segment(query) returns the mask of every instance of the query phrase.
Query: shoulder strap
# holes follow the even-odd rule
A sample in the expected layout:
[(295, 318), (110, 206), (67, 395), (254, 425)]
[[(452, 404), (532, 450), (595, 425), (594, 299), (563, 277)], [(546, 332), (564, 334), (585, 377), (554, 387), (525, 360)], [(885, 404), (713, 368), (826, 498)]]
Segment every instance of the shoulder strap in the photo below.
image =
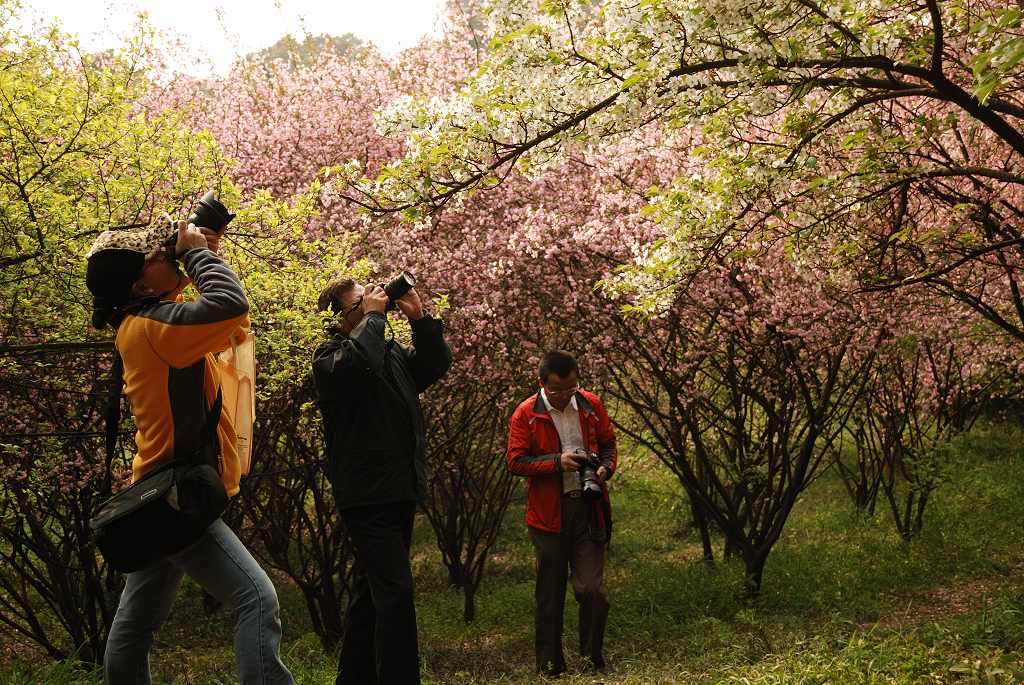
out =
[(124, 370), (123, 360), (115, 344), (114, 351), (114, 358), (111, 371), (109, 391), (105, 414), (105, 424), (106, 471), (100, 492), (104, 496), (109, 496), (112, 486), (112, 477), (111, 472), (112, 462), (115, 455), (120, 422), (120, 407), (123, 384)]
[(197, 454), (197, 459), (202, 460), (207, 449), (211, 450), (212, 454), (210, 458), (211, 463), (220, 473), (219, 460), (221, 450), (217, 430), (222, 409), (222, 388), (218, 387), (217, 394), (213, 404), (210, 408), (207, 418), (202, 430), (203, 442), (203, 446)]

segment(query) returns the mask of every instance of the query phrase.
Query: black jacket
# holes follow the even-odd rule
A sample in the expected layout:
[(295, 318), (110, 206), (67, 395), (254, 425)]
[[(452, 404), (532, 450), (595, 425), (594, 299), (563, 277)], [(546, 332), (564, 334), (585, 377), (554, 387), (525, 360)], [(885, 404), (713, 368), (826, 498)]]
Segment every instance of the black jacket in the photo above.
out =
[(362, 330), (354, 337), (339, 335), (320, 344), (313, 356), (312, 372), (324, 425), (329, 475), (338, 509), (400, 501), (422, 501), (424, 493), (425, 430), (418, 395), (444, 375), (451, 363), (451, 352), (443, 337), (442, 322), (427, 316), (411, 323), (413, 344), (410, 348), (385, 339), (386, 319), (381, 313), (370, 312)]

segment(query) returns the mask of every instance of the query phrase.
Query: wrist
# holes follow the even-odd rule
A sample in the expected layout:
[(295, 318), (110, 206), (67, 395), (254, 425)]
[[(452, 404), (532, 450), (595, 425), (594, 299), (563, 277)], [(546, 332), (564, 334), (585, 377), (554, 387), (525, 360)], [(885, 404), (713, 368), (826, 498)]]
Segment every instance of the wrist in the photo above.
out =
[(194, 247), (188, 249), (179, 256), (178, 259), (188, 272), (193, 264), (196, 257), (208, 249), (204, 247)]
[(424, 312), (418, 317), (414, 318), (410, 316), (408, 317), (411, 324), (421, 324), (427, 322), (436, 320), (428, 314)]

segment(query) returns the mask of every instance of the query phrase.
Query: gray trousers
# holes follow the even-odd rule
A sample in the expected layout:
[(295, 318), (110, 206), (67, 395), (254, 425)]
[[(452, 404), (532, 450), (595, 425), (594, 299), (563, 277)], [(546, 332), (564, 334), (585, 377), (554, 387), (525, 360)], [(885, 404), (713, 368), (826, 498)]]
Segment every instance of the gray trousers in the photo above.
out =
[(280, 659), (279, 650), (282, 632), (276, 591), (269, 578), (230, 528), (219, 518), (194, 545), (143, 570), (128, 574), (117, 611), (108, 636), (104, 661), (104, 680), (107, 685), (150, 685), (149, 656), (154, 633), (168, 616), (181, 580), (186, 573), (211, 594), (236, 612), (235, 643), (236, 668), (242, 685), (290, 685), (295, 681)]
[(596, 666), (603, 667), (603, 640), (609, 607), (604, 588), (604, 562), (606, 542), (604, 529), (596, 527), (592, 503), (563, 494), (561, 502), (561, 532), (553, 533), (530, 527), (529, 534), (536, 551), (537, 573), (535, 592), (536, 609), (535, 626), (535, 648), (538, 671), (551, 674), (563, 672), (566, 667), (562, 643), (564, 605), (567, 582), (570, 578), (579, 610), (579, 649), (582, 656), (591, 659)]

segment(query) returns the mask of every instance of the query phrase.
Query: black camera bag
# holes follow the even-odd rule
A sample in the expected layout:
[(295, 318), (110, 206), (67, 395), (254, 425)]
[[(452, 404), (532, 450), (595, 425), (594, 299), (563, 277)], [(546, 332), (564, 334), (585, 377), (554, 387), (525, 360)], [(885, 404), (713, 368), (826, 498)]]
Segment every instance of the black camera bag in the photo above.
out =
[[(221, 411), (222, 396), (219, 390), (201, 433), (201, 448), (188, 459), (175, 459), (159, 466), (127, 488), (100, 504), (90, 523), (97, 545), (105, 560), (116, 570), (125, 573), (137, 571), (196, 542), (206, 530), (225, 510), (228, 498), (218, 470), (220, 452), (217, 428)], [(123, 361), (115, 351), (111, 393), (107, 409), (107, 469), (104, 488), (109, 493), (111, 481), (111, 466), (115, 451), (120, 415), (121, 386), (123, 379)]]

